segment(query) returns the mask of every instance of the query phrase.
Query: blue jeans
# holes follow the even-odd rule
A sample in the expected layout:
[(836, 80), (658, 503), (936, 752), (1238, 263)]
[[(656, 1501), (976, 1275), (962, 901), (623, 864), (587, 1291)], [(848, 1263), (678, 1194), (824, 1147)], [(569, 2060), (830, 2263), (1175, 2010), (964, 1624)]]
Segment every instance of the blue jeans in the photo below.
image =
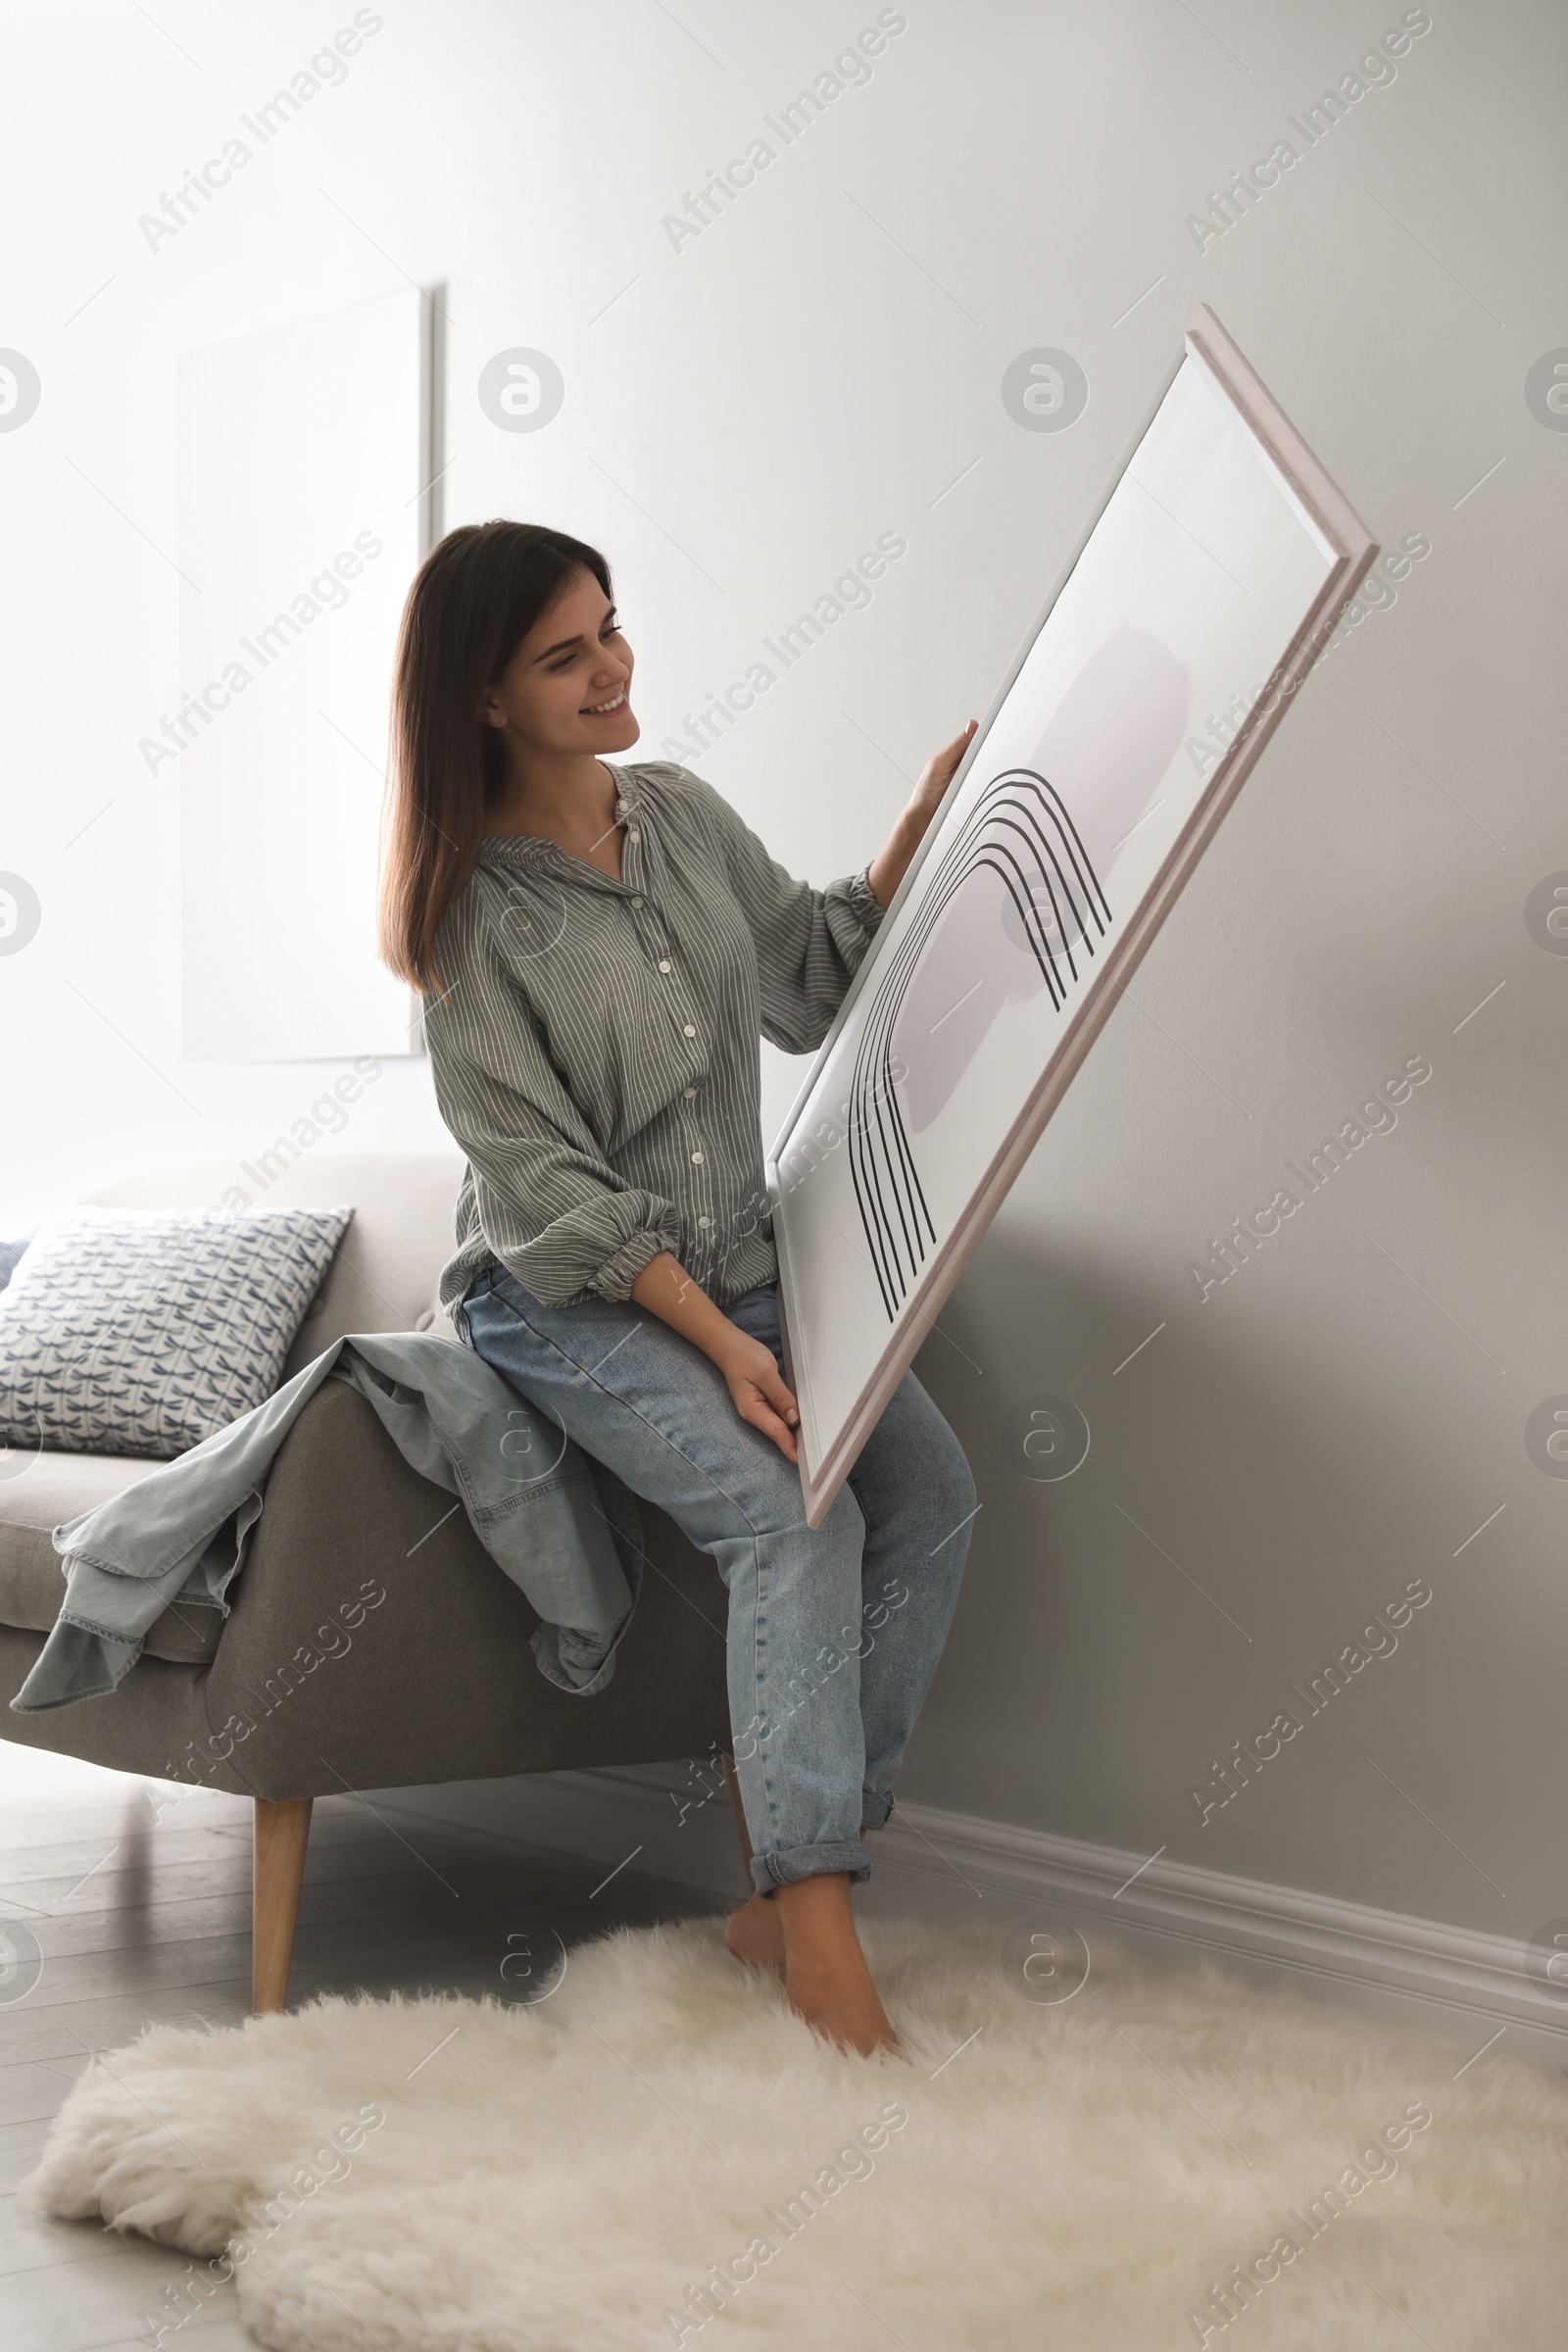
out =
[[(538, 1409), (641, 1496), (662, 1508), (715, 1561), (728, 1592), (727, 1670), (735, 1759), (760, 1893), (821, 1872), (871, 1875), (861, 1831), (885, 1825), (906, 1741), (924, 1699), (956, 1606), (976, 1502), (974, 1483), (958, 1442), (913, 1374), (906, 1373), (818, 1529), (807, 1528), (799, 1473), (771, 1441), (740, 1418), (718, 1368), (695, 1346), (638, 1304), (593, 1299), (567, 1307), (545, 1306), (501, 1266), (492, 1264), (472, 1284), (463, 1303), (473, 1348)], [(774, 1292), (751, 1289), (723, 1311), (782, 1361)]]

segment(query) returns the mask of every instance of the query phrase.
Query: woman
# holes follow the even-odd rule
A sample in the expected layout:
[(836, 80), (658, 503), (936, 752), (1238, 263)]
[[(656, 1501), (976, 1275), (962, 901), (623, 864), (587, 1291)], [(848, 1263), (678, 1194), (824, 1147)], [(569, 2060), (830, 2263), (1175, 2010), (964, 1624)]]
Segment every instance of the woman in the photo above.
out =
[(885, 845), (863, 872), (818, 891), (789, 877), (716, 791), (678, 765), (613, 763), (639, 737), (629, 699), (634, 658), (615, 617), (609, 567), (595, 549), (542, 526), (496, 521), (451, 531), (420, 568), (405, 611), (394, 698), (394, 770), (380, 925), (384, 960), (422, 992), (439, 1109), (468, 1160), (440, 1296), (470, 1344), (530, 1401), (713, 1556), (728, 1591), (728, 1675), (737, 1765), (758, 1888), (725, 1931), (737, 1958), (780, 1973), (789, 2003), (821, 2034), (861, 2051), (898, 2046), (854, 1928), (850, 1886), (871, 1871), (861, 1832), (884, 1825), (906, 1740), (923, 1700), (956, 1605), (976, 1496), (956, 1437), (911, 1374), (894, 1395), (822, 1525), (807, 1529), (796, 1460), (797, 1404), (783, 1378), (760, 1118), (760, 1034), (796, 1054), (818, 1046), (973, 732), (973, 723), (930, 762)]

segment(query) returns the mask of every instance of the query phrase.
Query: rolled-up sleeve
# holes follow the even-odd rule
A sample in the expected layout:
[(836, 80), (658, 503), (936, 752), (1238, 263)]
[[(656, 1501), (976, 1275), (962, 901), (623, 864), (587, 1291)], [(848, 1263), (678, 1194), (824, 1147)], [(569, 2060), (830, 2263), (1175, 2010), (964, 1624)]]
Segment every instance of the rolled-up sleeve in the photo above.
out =
[(868, 885), (868, 867), (819, 889), (791, 876), (722, 796), (686, 770), (688, 781), (700, 789), (717, 831), (734, 892), (751, 929), (759, 965), (761, 1032), (770, 1043), (792, 1054), (815, 1051), (823, 1039), (885, 913)]
[(606, 1160), (581, 1113), (553, 1067), (527, 1004), (497, 973), (466, 971), (460, 955), (446, 995), (428, 1001), (425, 1024), (438, 1105), (445, 1124), (467, 1156), (483, 1239), (496, 1257), (543, 1304), (576, 1304), (586, 1294), (625, 1300), (643, 1268), (662, 1250), (680, 1250), (680, 1215), (670, 1200), (629, 1185)]

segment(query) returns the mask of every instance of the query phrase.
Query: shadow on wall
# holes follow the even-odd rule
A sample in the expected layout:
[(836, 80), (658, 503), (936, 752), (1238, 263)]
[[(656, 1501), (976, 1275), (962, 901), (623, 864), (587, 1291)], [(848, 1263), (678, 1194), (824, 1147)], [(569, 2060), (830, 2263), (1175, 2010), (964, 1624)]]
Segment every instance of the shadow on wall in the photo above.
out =
[[(1428, 1465), (1390, 1458), (1397, 1436), (1371, 1418), (1350, 1383), (1333, 1396), (1275, 1347), (1265, 1364), (1239, 1327), (1183, 1320), (1115, 1370), (1149, 1312), (1148, 1284), (1126, 1285), (1004, 1225), (992, 1228), (917, 1357), (916, 1370), (965, 1445), (982, 1497), (959, 1612), (913, 1745), (904, 1792), (910, 1798), (1127, 1848), (1301, 1886), (1313, 1884), (1311, 1852), (1282, 1853), (1280, 1805), (1317, 1807), (1348, 1734), (1390, 1737), (1411, 1706), (1432, 1715), (1424, 1665), (1398, 1679), (1374, 1666), (1375, 1711), (1347, 1695), (1255, 1790), (1204, 1825), (1191, 1794), (1209, 1761), (1269, 1724), (1288, 1692), (1341, 1653), (1410, 1582), (1431, 1576), (1440, 1605), (1409, 1622), (1405, 1646), (1433, 1666), (1443, 1630), (1442, 1573), (1407, 1522), (1379, 1526), (1375, 1514), (1418, 1490)], [(1381, 1889), (1320, 1860), (1324, 1890), (1369, 1901), (1396, 1899)]]

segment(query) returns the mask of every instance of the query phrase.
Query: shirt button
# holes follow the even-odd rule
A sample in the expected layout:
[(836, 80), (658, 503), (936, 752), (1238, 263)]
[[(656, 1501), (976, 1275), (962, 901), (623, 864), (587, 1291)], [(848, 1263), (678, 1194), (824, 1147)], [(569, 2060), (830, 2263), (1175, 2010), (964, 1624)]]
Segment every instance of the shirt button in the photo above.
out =
[(694, 1025), (690, 1024), (685, 1024), (683, 1034), (688, 1038), (695, 1038), (697, 1033)]
[(692, 1152), (691, 1157), (693, 1164), (702, 1164), (704, 1160), (704, 1153), (700, 1151)]
[(672, 968), (669, 959), (661, 959), (658, 965), (659, 972), (668, 974)]
[(697, 1221), (700, 1229), (707, 1230), (710, 1226), (710, 1220), (707, 1215), (699, 1216)]
[(631, 902), (634, 907), (641, 907), (644, 904), (644, 897), (640, 894), (634, 894)]
[(688, 1101), (695, 1099), (696, 1091), (696, 1087), (687, 1087), (684, 1091), (684, 1099)]
[(634, 844), (638, 842), (640, 838), (639, 832), (635, 827), (628, 830), (627, 838), (629, 842)]

